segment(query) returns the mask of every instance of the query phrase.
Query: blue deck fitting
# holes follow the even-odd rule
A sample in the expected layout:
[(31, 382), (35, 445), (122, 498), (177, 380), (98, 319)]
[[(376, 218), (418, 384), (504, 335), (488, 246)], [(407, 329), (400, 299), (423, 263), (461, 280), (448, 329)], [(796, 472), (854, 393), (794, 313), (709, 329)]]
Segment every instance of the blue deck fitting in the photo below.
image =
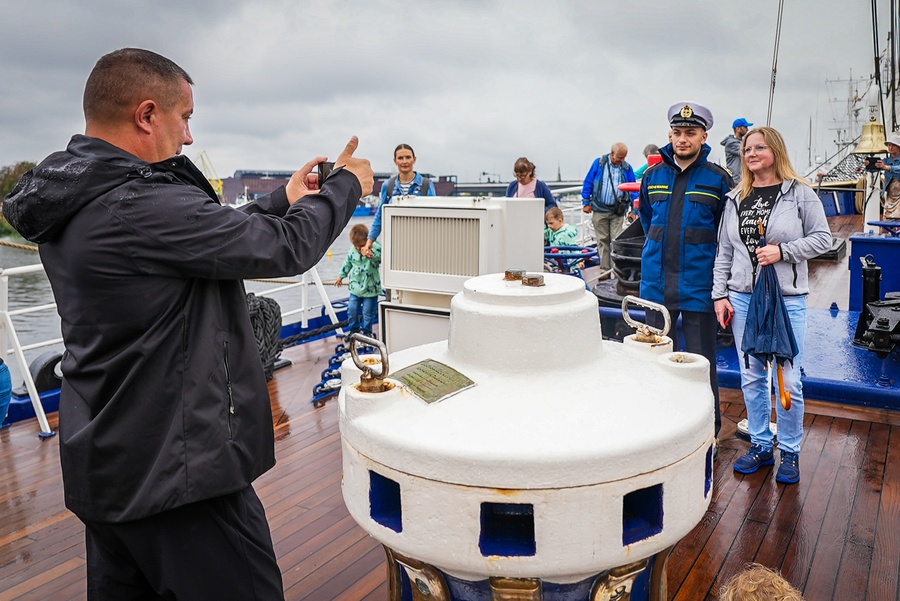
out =
[[(808, 312), (808, 319), (802, 366), (803, 370), (802, 382), (805, 398), (877, 408), (900, 410), (900, 352), (895, 351), (882, 361), (874, 352), (851, 345), (860, 312), (810, 308)], [(732, 345), (719, 349), (717, 365), (720, 387), (740, 389), (739, 355)]]

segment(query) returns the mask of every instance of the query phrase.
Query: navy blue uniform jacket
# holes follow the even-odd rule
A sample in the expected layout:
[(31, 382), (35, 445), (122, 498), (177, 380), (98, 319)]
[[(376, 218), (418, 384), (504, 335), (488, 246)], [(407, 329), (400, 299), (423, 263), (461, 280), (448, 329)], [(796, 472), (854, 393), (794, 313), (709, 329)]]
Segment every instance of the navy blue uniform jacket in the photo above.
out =
[(641, 184), (639, 214), (646, 238), (642, 253), (640, 297), (661, 304), (671, 309), (698, 312), (714, 312), (711, 295), (718, 226), (724, 206), (726, 193), (733, 187), (732, 180), (725, 169), (707, 160), (711, 148), (704, 143), (697, 159), (683, 172), (674, 160), (672, 143), (659, 150), (664, 161), (646, 170)]

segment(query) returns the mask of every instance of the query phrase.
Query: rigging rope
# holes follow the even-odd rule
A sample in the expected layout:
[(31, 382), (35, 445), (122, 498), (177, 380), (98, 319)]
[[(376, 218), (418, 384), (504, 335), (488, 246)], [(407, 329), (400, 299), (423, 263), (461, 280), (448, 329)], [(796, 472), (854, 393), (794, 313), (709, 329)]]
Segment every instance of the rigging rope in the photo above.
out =
[(890, 43), (889, 47), (890, 51), (889, 57), (890, 65), (890, 92), (893, 110), (891, 112), (891, 131), (896, 131), (898, 126), (897, 117), (897, 96), (898, 76), (897, 72), (898, 50), (897, 29), (898, 31), (898, 14), (896, 2), (890, 2), (890, 30), (889, 35)]
[(0, 245), (1, 245), (28, 251), (36, 252), (40, 249), (36, 246), (28, 245), (2, 240), (0, 240)]
[[(249, 279), (245, 281), (249, 281), (263, 283), (268, 283), (285, 285), (296, 284), (301, 284), (302, 282), (295, 280), (264, 279)], [(323, 286), (334, 286), (334, 282), (322, 282)], [(315, 285), (315, 282), (307, 282), (306, 285)]]
[(874, 76), (879, 92), (878, 96), (882, 119), (880, 120), (884, 125), (885, 121), (884, 116), (885, 116), (883, 95), (882, 90), (883, 86), (881, 77), (880, 60), (880, 54), (878, 48), (878, 34), (877, 4), (877, 0), (871, 0), (872, 34), (873, 38), (874, 66), (875, 72)]
[(766, 124), (767, 127), (771, 126), (771, 120), (775, 86), (776, 82), (778, 53), (780, 44), (780, 39), (784, 0), (779, 0), (779, 5), (775, 40), (773, 52), (773, 56), (771, 77), (768, 108)]

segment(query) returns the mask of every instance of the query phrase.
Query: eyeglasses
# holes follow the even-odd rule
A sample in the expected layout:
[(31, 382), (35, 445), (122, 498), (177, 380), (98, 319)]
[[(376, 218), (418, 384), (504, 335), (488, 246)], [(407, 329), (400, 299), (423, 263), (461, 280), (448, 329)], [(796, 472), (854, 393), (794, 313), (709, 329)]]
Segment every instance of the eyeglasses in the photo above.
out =
[(769, 148), (768, 146), (764, 145), (758, 145), (754, 146), (748, 146), (743, 149), (743, 155), (749, 155), (753, 150), (758, 154), (760, 154)]

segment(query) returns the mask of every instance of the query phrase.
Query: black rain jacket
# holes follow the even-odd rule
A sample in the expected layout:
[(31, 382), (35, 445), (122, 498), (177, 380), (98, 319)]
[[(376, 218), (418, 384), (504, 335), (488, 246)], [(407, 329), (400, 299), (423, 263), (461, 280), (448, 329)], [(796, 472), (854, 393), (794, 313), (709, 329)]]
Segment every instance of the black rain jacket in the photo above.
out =
[(348, 222), (362, 192), (354, 174), (338, 169), (320, 191), (289, 206), (284, 188), (241, 209), (222, 206), (202, 173), (184, 155), (151, 164), (99, 139), (76, 134), (65, 151), (54, 153), (25, 175), (4, 202), (3, 211), (10, 223), (28, 239), (37, 243), (58, 306), (66, 351), (61, 364), (64, 377), (60, 403), (60, 448), (66, 506), (82, 519), (109, 522), (131, 521), (189, 503), (238, 491), (274, 465), (274, 435), (267, 386), (250, 321), (242, 278), (290, 276), (313, 268)]

